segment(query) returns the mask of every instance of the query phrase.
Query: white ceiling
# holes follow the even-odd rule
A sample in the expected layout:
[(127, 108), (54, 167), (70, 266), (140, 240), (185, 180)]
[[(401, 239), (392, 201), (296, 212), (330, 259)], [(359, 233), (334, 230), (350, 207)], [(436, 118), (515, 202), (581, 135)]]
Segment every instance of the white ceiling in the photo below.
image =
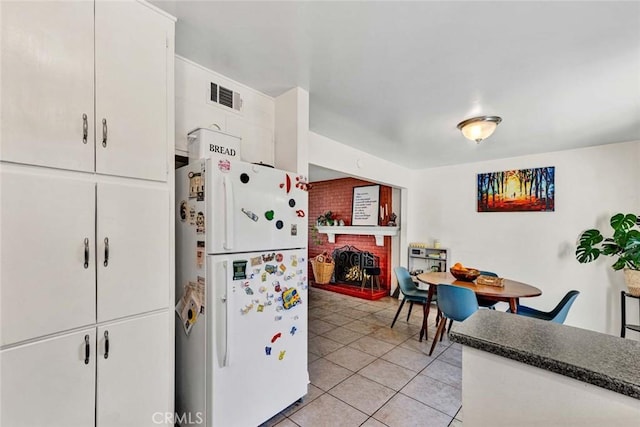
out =
[[(310, 92), (310, 129), (315, 132), (412, 169), (476, 161), (640, 139), (640, 2), (457, 2), (325, 2), (258, 2), (152, 1), (156, 5), (177, 17), (176, 53), (274, 97), (297, 85)], [(477, 115), (499, 115), (504, 119), (493, 136), (478, 145), (463, 138), (456, 126), (459, 121)]]

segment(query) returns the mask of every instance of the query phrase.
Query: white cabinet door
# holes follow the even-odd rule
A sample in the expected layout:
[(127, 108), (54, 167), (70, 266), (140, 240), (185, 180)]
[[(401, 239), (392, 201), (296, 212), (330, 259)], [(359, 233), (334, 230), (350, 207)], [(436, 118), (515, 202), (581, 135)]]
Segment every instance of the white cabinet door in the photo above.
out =
[(93, 2), (0, 2), (1, 30), (0, 44), (1, 82), (0, 139), (2, 143), (1, 160), (86, 171), (94, 171), (94, 91), (93, 87), (94, 69), (93, 17)]
[[(164, 425), (172, 425), (166, 415), (171, 416), (173, 411), (173, 368), (172, 361), (173, 347), (171, 323), (173, 319), (172, 313), (165, 312), (109, 325), (98, 328), (98, 345), (96, 423), (97, 427), (125, 426), (138, 427)], [(109, 351), (105, 359), (107, 337), (104, 333), (108, 333)]]
[(169, 267), (171, 262), (169, 245), (170, 221), (169, 191), (165, 188), (144, 183), (123, 185), (110, 183), (98, 183), (97, 198), (97, 230), (98, 252), (97, 277), (98, 322), (110, 320), (169, 306)]
[[(19, 166), (3, 165), (0, 170), (0, 180), (2, 187), (0, 214), (2, 221), (2, 231), (0, 235), (0, 279), (3, 287), (0, 296), (0, 344), (5, 345), (56, 332), (95, 323), (95, 183), (34, 170), (30, 172), (18, 171)], [(85, 240), (88, 248), (85, 266)]]
[[(85, 427), (94, 425), (96, 342), (95, 328), (0, 351), (0, 371), (2, 375), (0, 381), (0, 425), (4, 427), (58, 426), (71, 427)], [(85, 336), (89, 345), (89, 358), (85, 359), (86, 345)]]
[(168, 172), (167, 157), (167, 132), (168, 110), (167, 87), (167, 65), (169, 60), (168, 37), (172, 22), (143, 4), (136, 2), (96, 2), (96, 169), (98, 173), (166, 181)]

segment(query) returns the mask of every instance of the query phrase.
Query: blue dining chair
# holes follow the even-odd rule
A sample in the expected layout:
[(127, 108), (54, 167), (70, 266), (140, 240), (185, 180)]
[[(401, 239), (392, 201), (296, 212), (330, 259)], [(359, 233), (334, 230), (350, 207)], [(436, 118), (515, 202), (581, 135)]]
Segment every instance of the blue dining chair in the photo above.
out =
[(396, 276), (400, 290), (403, 294), (403, 298), (392, 322), (391, 327), (392, 329), (406, 301), (410, 303), (409, 311), (407, 317), (408, 322), (414, 302), (423, 305), (427, 303), (428, 291), (419, 289), (413, 282), (407, 269), (400, 266), (393, 269)]
[(445, 321), (441, 321), (438, 326), (429, 354), (431, 356), (435, 348), (439, 335), (441, 340), (443, 336), (447, 318), (453, 321), (463, 321), (477, 311), (479, 308), (475, 293), (472, 289), (446, 284), (440, 284), (438, 287), (438, 308)]
[(517, 305), (517, 314), (523, 316), (536, 318), (549, 321), (556, 323), (563, 324), (573, 303), (579, 294), (580, 292), (576, 290), (571, 290), (566, 294), (553, 310), (546, 312), (522, 305)]

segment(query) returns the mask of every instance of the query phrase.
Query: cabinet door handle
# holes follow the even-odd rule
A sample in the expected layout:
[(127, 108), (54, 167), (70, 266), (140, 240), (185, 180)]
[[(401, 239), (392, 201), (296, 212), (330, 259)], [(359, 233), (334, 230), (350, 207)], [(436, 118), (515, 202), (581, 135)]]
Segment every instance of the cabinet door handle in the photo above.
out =
[(88, 140), (88, 119), (86, 114), (84, 112), (82, 116), (83, 122), (83, 143), (86, 144), (87, 144)]
[(107, 122), (106, 118), (103, 118), (102, 123), (103, 133), (102, 146), (106, 148), (107, 146), (107, 137), (108, 131), (107, 126)]
[(90, 239), (86, 238), (84, 240), (84, 268), (87, 269), (88, 269), (89, 265), (89, 257), (90, 253), (89, 244), (89, 240)]
[(109, 335), (108, 331), (106, 331), (104, 332), (105, 342), (105, 349), (104, 358), (106, 359), (108, 358), (109, 350)]
[(85, 357), (84, 362), (85, 364), (89, 364), (90, 350), (90, 337), (88, 333), (84, 338), (85, 344)]
[(104, 240), (105, 245), (105, 249), (104, 256), (105, 256), (104, 261), (104, 267), (106, 267), (108, 266), (109, 258), (109, 240), (110, 239), (106, 238)]

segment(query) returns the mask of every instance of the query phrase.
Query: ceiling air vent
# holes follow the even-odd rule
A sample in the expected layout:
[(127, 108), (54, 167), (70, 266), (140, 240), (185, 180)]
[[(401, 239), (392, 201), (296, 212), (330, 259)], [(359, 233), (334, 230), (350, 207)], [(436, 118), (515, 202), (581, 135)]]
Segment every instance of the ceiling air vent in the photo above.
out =
[(239, 93), (233, 91), (229, 89), (212, 82), (210, 84), (210, 92), (209, 101), (224, 107), (232, 109), (240, 113), (242, 106), (242, 99)]

